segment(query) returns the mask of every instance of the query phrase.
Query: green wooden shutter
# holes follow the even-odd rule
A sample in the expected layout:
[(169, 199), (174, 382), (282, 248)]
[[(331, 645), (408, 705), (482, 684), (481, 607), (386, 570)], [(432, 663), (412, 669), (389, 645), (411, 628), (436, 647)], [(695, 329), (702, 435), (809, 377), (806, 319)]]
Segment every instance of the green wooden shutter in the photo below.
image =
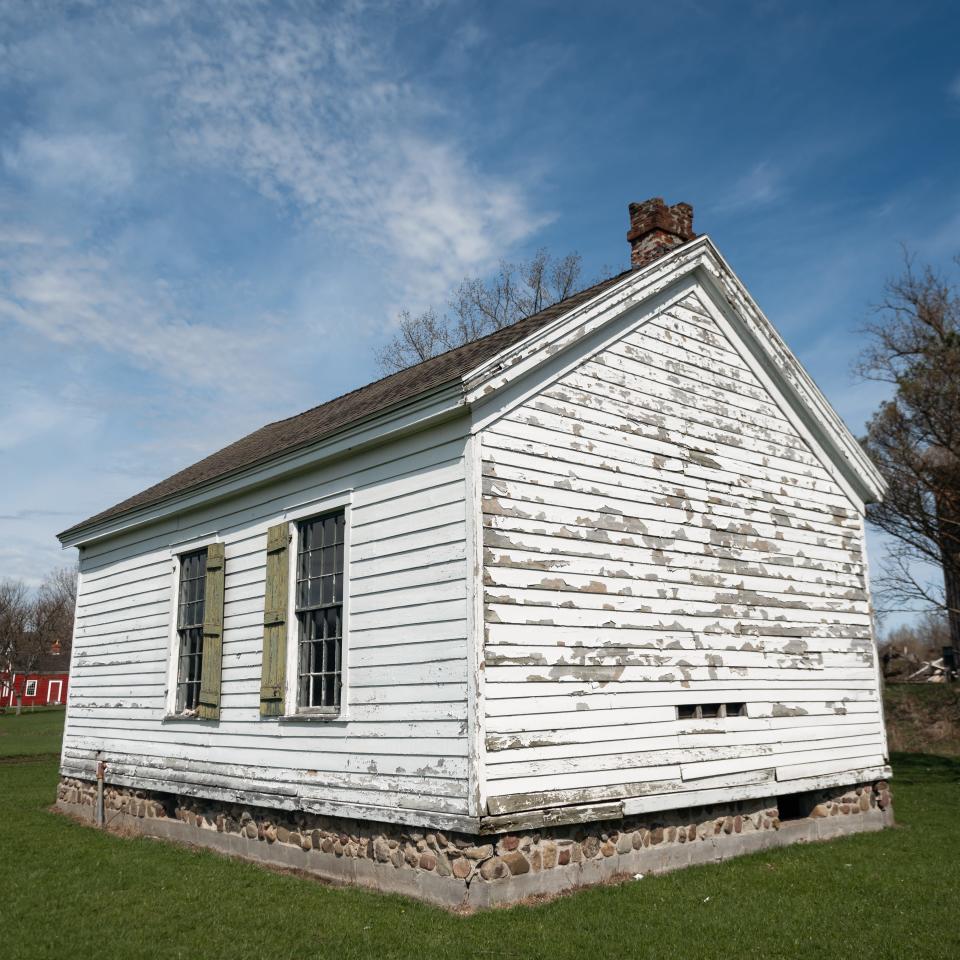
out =
[(284, 523), (269, 527), (267, 539), (266, 572), (262, 676), (260, 696), (260, 716), (269, 717), (281, 716), (284, 711), (284, 696), (286, 665), (286, 649), (288, 590), (288, 566), (289, 524)]
[(204, 602), (203, 641), (203, 650), (201, 674), (201, 685), (198, 707), (199, 716), (204, 719), (219, 719), (221, 681), (225, 567), (224, 543), (212, 543), (207, 548)]

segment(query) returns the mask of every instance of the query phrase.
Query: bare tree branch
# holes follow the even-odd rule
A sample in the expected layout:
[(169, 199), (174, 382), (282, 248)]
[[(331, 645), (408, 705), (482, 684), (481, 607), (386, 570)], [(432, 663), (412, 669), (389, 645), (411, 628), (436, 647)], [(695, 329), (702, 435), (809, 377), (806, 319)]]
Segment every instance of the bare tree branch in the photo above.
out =
[(381, 371), (386, 374), (395, 372), (508, 326), (569, 296), (581, 288), (582, 263), (579, 254), (572, 253), (555, 260), (544, 248), (528, 260), (516, 265), (503, 261), (494, 277), (487, 281), (476, 278), (465, 278), (450, 295), (447, 313), (441, 316), (432, 308), (415, 316), (404, 310), (399, 317), (398, 332), (376, 355)]
[[(917, 269), (911, 256), (905, 253), (904, 274), (888, 284), (876, 318), (865, 330), (869, 340), (860, 357), (858, 371), (863, 377), (891, 384), (895, 393), (873, 416), (862, 444), (888, 482), (888, 495), (883, 503), (868, 506), (869, 521), (896, 541), (878, 585), (886, 603), (918, 603), (945, 613), (953, 646), (960, 652), (960, 299), (955, 286), (929, 268)], [(943, 592), (922, 581), (915, 572), (917, 562), (934, 564), (942, 570)]]
[(70, 659), (75, 609), (77, 571), (75, 566), (52, 571), (33, 595), (22, 581), (8, 580), (0, 582), (0, 674), (28, 674), (36, 671), (42, 660), (54, 652), (63, 657), (64, 671)]

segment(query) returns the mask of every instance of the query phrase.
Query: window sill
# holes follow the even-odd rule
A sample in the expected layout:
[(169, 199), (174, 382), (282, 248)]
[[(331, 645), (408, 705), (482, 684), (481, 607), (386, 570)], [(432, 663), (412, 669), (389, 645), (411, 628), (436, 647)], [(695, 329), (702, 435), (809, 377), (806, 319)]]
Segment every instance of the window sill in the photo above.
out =
[(300, 722), (317, 723), (315, 722), (326, 723), (344, 721), (347, 719), (343, 713), (334, 714), (324, 713), (301, 712), (293, 714), (285, 714), (277, 719), (283, 723), (296, 723)]
[(211, 719), (206, 719), (196, 715), (168, 713), (162, 719), (162, 724), (175, 723), (202, 724), (205, 725), (216, 725), (219, 721)]

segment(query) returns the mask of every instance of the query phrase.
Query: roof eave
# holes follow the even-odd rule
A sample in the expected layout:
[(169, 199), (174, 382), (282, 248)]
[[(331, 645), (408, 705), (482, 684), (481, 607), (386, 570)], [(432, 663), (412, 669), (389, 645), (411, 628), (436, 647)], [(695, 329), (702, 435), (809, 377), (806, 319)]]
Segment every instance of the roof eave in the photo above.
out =
[(466, 412), (462, 379), (456, 378), (347, 425), (328, 434), (272, 455), (238, 469), (94, 523), (84, 521), (56, 535), (63, 548), (79, 547), (208, 503), (269, 483), (279, 477), (354, 453), (363, 448), (414, 433)]
[(709, 237), (703, 236), (712, 256), (702, 266), (702, 273), (720, 297), (747, 323), (755, 326), (752, 339), (766, 348), (771, 367), (779, 373), (778, 382), (793, 393), (799, 407), (810, 412), (819, 428), (824, 446), (834, 451), (838, 466), (844, 467), (849, 482), (854, 486), (864, 503), (882, 501), (888, 488), (886, 481), (864, 451), (855, 436), (763, 312)]

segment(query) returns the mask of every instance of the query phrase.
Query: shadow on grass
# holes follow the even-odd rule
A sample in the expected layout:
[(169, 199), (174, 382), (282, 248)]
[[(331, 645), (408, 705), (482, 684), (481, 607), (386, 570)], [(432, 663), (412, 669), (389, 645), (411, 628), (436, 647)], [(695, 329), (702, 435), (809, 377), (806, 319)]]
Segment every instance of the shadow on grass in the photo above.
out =
[(960, 758), (921, 753), (892, 753), (891, 764), (895, 779), (900, 782), (917, 783), (947, 783), (960, 782)]

